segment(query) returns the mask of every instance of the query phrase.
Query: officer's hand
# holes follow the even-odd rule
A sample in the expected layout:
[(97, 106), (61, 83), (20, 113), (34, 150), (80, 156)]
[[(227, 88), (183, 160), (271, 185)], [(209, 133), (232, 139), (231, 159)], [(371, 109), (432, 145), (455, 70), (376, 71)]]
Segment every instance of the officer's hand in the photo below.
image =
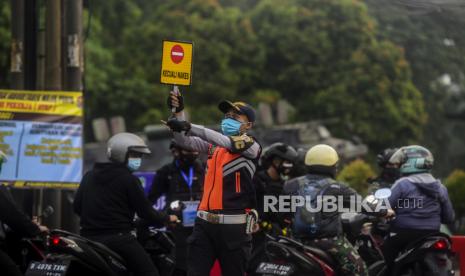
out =
[(173, 223), (180, 223), (180, 222), (179, 218), (175, 215), (170, 215), (169, 218), (170, 222)]
[(177, 118), (170, 118), (166, 123), (166, 124), (171, 130), (175, 132), (188, 131), (191, 129), (191, 125), (189, 122), (185, 121), (178, 120)]
[(182, 95), (177, 93), (173, 91), (171, 91), (169, 96), (167, 100), (168, 107), (169, 107), (171, 111), (174, 107), (175, 109), (175, 113), (181, 112), (184, 108), (183, 98)]

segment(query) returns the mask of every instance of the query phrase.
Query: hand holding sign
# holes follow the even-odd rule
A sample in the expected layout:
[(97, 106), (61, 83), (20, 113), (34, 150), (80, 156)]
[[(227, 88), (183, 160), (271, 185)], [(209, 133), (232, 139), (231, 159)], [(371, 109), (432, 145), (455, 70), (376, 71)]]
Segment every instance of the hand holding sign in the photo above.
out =
[(184, 108), (184, 103), (183, 98), (179, 91), (180, 90), (175, 89), (175, 91), (171, 91), (167, 101), (168, 106), (172, 112), (172, 113), (176, 113), (181, 112)]

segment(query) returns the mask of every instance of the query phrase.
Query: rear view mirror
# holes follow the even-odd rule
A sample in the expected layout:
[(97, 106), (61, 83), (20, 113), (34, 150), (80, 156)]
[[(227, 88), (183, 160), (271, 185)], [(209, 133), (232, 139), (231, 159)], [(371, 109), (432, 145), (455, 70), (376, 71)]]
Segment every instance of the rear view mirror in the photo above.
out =
[(388, 198), (390, 197), (392, 193), (390, 189), (388, 188), (380, 188), (382, 189), (378, 189), (374, 194), (374, 198), (375, 197), (378, 199), (383, 199)]

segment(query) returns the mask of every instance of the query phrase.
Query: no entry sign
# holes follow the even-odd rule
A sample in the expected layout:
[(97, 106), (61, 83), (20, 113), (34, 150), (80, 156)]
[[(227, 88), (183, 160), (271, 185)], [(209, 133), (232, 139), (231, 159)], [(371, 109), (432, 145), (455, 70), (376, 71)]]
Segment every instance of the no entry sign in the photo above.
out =
[(193, 44), (188, 42), (168, 41), (166, 39), (163, 43), (162, 65), (161, 68), (161, 83), (167, 84), (180, 85), (190, 85), (192, 80), (192, 66)]

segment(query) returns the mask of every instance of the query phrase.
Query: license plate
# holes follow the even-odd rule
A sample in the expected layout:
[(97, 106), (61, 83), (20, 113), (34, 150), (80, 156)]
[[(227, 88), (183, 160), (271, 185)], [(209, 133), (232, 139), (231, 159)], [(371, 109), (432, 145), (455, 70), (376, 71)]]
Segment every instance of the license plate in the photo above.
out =
[(258, 273), (264, 274), (275, 275), (286, 276), (291, 275), (294, 270), (292, 265), (286, 264), (278, 264), (263, 262), (261, 263), (260, 263), (256, 271)]
[(61, 276), (65, 276), (69, 266), (69, 261), (51, 262), (36, 262), (32, 261), (29, 265), (27, 270), (25, 274), (25, 276)]

